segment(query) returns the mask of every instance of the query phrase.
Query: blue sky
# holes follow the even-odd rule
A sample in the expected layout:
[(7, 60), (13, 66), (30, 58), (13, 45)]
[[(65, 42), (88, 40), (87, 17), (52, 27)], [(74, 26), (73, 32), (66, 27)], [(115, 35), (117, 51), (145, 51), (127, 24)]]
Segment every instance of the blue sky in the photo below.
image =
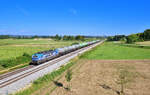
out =
[(0, 34), (19, 35), (57, 35), (55, 34), (64, 35), (86, 35), (95, 36), (124, 34), (127, 35), (132, 33), (143, 32), (145, 29), (150, 28), (150, 10), (149, 3), (150, 5), (150, 0), (0, 0)]

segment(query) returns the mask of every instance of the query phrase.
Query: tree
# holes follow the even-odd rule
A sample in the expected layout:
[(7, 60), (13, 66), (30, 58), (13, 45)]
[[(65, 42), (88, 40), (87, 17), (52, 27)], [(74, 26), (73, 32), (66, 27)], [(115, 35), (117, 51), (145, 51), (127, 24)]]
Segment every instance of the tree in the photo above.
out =
[(109, 41), (120, 41), (121, 39), (127, 37), (124, 35), (117, 35), (113, 36), (110, 36), (106, 39)]
[(111, 36), (110, 36), (106, 39), (109, 41), (113, 41), (113, 37)]
[(80, 40), (84, 41), (84, 36), (77, 35), (75, 38), (76, 40)]
[(74, 36), (70, 36), (64, 35), (63, 38), (63, 40), (74, 40)]
[(144, 41), (144, 33), (137, 33), (138, 39), (139, 37), (138, 41)]
[(0, 39), (7, 39), (11, 37), (8, 35), (0, 35)]
[(69, 40), (74, 40), (75, 39), (74, 36), (69, 36)]
[(148, 29), (144, 31), (143, 36), (144, 36), (144, 40), (150, 40), (150, 29)]
[(68, 40), (66, 35), (64, 35), (63, 38), (63, 40)]
[(113, 39), (115, 41), (120, 41), (120, 39), (125, 37), (125, 35), (115, 35)]
[(136, 34), (132, 34), (132, 35), (127, 36), (127, 40), (126, 43), (136, 43), (134, 42), (138, 41), (139, 38), (138, 37)]
[(54, 38), (57, 40), (61, 40), (61, 35), (60, 37), (57, 33), (56, 36)]

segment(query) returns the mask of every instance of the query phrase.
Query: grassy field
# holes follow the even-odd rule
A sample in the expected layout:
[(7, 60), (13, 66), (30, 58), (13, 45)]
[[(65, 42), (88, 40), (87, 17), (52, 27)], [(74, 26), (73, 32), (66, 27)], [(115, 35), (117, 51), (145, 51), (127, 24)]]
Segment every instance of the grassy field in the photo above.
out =
[(57, 41), (50, 39), (4, 39), (2, 40), (1, 38), (0, 43), (0, 71), (10, 68), (12, 68), (14, 66), (22, 64), (29, 63), (31, 60), (31, 55), (37, 52), (44, 50), (52, 49), (65, 46), (71, 45), (71, 44), (79, 41)]
[(14, 58), (20, 56), (25, 52), (29, 54), (32, 54), (38, 51), (50, 49), (52, 49), (65, 46), (70, 45), (75, 42), (77, 41), (57, 41), (46, 39), (19, 39), (21, 40), (17, 39), (16, 40), (10, 39), (3, 39), (5, 40), (0, 40), (0, 58), (1, 58), (0, 60)]
[(117, 43), (109, 42), (105, 42), (104, 44), (97, 47), (93, 49), (93, 50), (86, 53), (82, 56), (81, 57), (81, 58), (88, 59), (150, 59), (150, 49), (143, 47), (135, 47), (135, 46), (133, 47)]

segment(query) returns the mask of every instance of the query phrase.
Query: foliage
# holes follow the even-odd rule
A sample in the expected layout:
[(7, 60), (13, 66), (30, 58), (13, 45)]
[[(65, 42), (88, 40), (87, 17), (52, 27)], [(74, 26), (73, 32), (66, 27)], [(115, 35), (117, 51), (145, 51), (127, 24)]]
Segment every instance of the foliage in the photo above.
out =
[(107, 39), (107, 41), (113, 41), (113, 36), (109, 36)]
[(69, 69), (66, 74), (65, 76), (66, 80), (69, 84), (67, 86), (66, 90), (70, 90), (69, 91), (71, 90), (71, 86), (69, 82), (71, 81), (72, 77), (72, 71)]
[(71, 44), (73, 45), (80, 44), (78, 42), (74, 42), (74, 43)]
[(144, 38), (142, 39), (146, 40), (150, 40), (150, 29), (146, 29), (148, 30), (145, 30), (143, 34)]
[(74, 38), (77, 40), (85, 41), (83, 40), (85, 39), (84, 36), (78, 35)]
[(57, 34), (56, 35), (54, 38), (57, 40), (61, 40), (61, 39), (66, 41), (73, 40), (79, 40), (84, 41), (85, 40), (84, 36), (80, 36), (80, 35), (75, 36), (65, 35), (62, 37)]
[(54, 38), (57, 40), (61, 40), (61, 35), (60, 37), (57, 33), (56, 36)]
[(7, 39), (11, 37), (8, 35), (0, 35), (0, 39)]
[(138, 33), (135, 35), (137, 35), (139, 39), (136, 41), (144, 41), (144, 34), (142, 33)]
[(124, 43), (128, 40), (124, 37), (120, 39), (121, 43)]
[(131, 34), (133, 35), (129, 35), (127, 38), (127, 41), (125, 42), (129, 43), (133, 43), (137, 42), (139, 38), (136, 34)]
[(69, 69), (67, 72), (67, 74), (65, 76), (67, 82), (70, 82), (72, 78), (72, 71)]
[(106, 39), (109, 41), (119, 41), (123, 38), (126, 38), (127, 39), (127, 43), (132, 43), (140, 41), (146, 41), (150, 40), (150, 29), (146, 29), (143, 33), (139, 33), (128, 35), (129, 36), (121, 35), (110, 36)]
[(123, 38), (125, 38), (125, 35), (117, 35), (113, 36), (109, 36), (107, 39), (109, 41), (119, 41)]
[(40, 38), (52, 38), (52, 36), (40, 36), (36, 35), (32, 36), (18, 35), (0, 35), (0, 39), (6, 39), (10, 38), (15, 39), (27, 39)]
[(75, 40), (75, 37), (74, 36), (70, 36), (64, 35), (63, 38), (63, 40)]

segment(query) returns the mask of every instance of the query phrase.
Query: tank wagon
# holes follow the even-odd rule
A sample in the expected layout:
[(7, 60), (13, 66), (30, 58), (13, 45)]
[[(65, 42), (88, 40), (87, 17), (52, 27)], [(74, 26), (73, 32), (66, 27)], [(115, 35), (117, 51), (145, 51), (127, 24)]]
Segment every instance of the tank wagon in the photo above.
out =
[(84, 47), (94, 44), (100, 41), (101, 40), (95, 40), (97, 41), (93, 41), (77, 44), (73, 45), (61, 48), (56, 48), (58, 49), (44, 51), (36, 53), (32, 55), (32, 62), (30, 64), (34, 65), (38, 65), (42, 63), (46, 62), (57, 57), (64, 55), (71, 52)]

